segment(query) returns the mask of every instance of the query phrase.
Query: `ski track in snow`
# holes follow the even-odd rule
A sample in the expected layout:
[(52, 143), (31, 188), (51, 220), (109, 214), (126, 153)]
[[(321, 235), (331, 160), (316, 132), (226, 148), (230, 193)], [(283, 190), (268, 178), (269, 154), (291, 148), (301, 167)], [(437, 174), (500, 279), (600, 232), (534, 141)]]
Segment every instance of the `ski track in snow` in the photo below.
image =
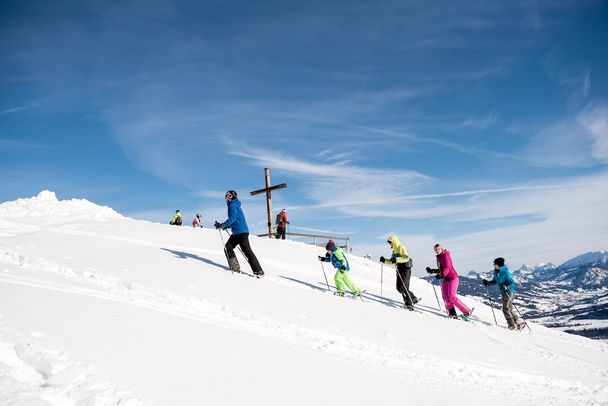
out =
[[(361, 338), (330, 334), (300, 326), (293, 322), (286, 323), (258, 316), (249, 312), (237, 310), (199, 298), (176, 294), (166, 290), (147, 287), (124, 281), (112, 276), (99, 274), (89, 270), (82, 271), (59, 265), (42, 258), (29, 258), (15, 251), (5, 250), (2, 262), (20, 267), (59, 274), (69, 280), (85, 282), (88, 286), (71, 283), (50, 282), (11, 273), (0, 274), (0, 283), (9, 283), (120, 302), (225, 328), (233, 329), (278, 340), (317, 352), (321, 351), (329, 355), (375, 368), (406, 378), (425, 378), (432, 380), (452, 380), (458, 378), (460, 385), (469, 386), (472, 391), (480, 380), (509, 380), (517, 386), (525, 387), (530, 391), (548, 394), (545, 400), (560, 404), (576, 404), (582, 399), (608, 399), (608, 386), (590, 387), (577, 383), (516, 370), (472, 361), (466, 364), (437, 358), (396, 347), (374, 343)], [(537, 344), (515, 345), (489, 328), (479, 328), (490, 338), (513, 350), (547, 358), (554, 362), (570, 367), (574, 364), (576, 369), (606, 379), (608, 375), (605, 368), (574, 357), (570, 358), (553, 352), (549, 349)], [(49, 379), (49, 368), (35, 369), (42, 379)], [(116, 397), (114, 388), (105, 388), (104, 392)], [(123, 239), (130, 242), (143, 243), (132, 239)], [(89, 236), (100, 237), (92, 233), (83, 233)], [(181, 250), (188, 250), (188, 247), (174, 247)], [(468, 377), (463, 383), (462, 375)], [(87, 382), (91, 379), (79, 377)], [(25, 363), (32, 368), (33, 363)]]

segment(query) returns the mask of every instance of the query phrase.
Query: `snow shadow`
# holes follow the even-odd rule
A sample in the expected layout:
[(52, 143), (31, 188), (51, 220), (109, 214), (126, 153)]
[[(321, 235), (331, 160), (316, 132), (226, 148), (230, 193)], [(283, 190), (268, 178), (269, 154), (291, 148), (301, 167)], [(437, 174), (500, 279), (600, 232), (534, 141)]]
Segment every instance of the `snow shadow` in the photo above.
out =
[(320, 287), (314, 284), (290, 277), (279, 275), (277, 275), (281, 278), (294, 282), (307, 286), (315, 290), (321, 291), (323, 292), (327, 292), (327, 285), (323, 283), (319, 282), (320, 285), (321, 283), (323, 287)]
[(181, 259), (193, 259), (204, 262), (204, 263), (221, 268), (226, 271), (230, 271), (230, 268), (226, 265), (220, 264), (206, 258), (201, 257), (197, 255), (185, 252), (170, 249), (166, 248), (159, 248), (162, 250), (169, 252), (173, 254), (177, 257)]

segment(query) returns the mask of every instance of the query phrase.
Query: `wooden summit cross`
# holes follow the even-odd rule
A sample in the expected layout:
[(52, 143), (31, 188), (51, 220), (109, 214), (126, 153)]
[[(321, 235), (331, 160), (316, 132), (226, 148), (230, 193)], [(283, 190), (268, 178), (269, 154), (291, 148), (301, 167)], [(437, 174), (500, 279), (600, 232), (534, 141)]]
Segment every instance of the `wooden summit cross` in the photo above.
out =
[(264, 168), (265, 176), (265, 183), (266, 187), (262, 189), (257, 190), (250, 192), (251, 196), (266, 192), (267, 207), (268, 225), (268, 237), (271, 238), (272, 236), (272, 210), (271, 191), (286, 188), (288, 184), (284, 183), (274, 186), (270, 186), (270, 172), (269, 168)]

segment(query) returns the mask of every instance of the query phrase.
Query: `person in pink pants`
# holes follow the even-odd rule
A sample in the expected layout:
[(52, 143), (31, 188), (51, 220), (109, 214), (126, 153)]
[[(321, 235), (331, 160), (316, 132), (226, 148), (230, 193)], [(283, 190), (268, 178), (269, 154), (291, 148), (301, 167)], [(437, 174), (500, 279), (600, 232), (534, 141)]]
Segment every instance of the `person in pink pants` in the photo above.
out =
[(458, 318), (455, 308), (457, 308), (462, 312), (464, 316), (470, 316), (472, 312), (457, 296), (457, 291), (459, 283), (459, 277), (453, 265), (449, 251), (443, 248), (440, 244), (436, 244), (434, 247), (437, 259), (437, 263), (438, 269), (432, 269), (429, 267), (425, 268), (429, 274), (435, 274), (436, 279), (442, 279), (442, 296), (450, 318)]

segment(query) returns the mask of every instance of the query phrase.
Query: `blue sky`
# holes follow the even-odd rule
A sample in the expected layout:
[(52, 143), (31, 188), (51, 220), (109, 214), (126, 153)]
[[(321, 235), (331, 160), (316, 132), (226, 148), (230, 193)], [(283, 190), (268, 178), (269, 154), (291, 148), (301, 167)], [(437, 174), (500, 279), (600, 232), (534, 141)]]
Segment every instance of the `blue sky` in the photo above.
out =
[(262, 197), (249, 197), (247, 192), (262, 187), (264, 166), (271, 167), (273, 183), (288, 182), (289, 188), (274, 194), (274, 208), (287, 208), (293, 231), (349, 234), (355, 253), (387, 254), (386, 235), (397, 232), (409, 248), (418, 265), (433, 264), (433, 243), (441, 242), (452, 250), (458, 270), (483, 269), (497, 256), (505, 256), (514, 266), (545, 261), (560, 262), (585, 251), (608, 248), (608, 49), (608, 3), (600, 1), (426, 2), (391, 1), (275, 2), (204, 1), (44, 2), (21, 1), (0, 5), (0, 154), (0, 201), (32, 196), (44, 189), (54, 190), (60, 198), (85, 198), (135, 218), (166, 222), (177, 207), (189, 218), (201, 211), (206, 225), (225, 218), (223, 195), (227, 189), (239, 190), (252, 232), (264, 231), (265, 211)]

